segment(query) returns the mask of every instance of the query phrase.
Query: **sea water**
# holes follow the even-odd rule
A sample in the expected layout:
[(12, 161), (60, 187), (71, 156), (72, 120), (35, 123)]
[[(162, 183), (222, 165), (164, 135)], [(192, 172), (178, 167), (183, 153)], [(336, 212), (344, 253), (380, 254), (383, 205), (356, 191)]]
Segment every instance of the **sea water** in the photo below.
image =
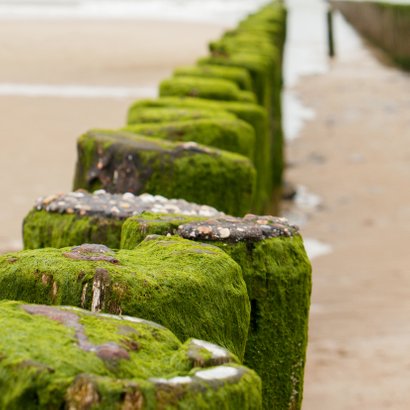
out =
[[(234, 27), (242, 18), (266, 4), (270, 0), (0, 0), (0, 21), (20, 19), (43, 20), (132, 20), (193, 22), (219, 24), (227, 28)], [(157, 96), (157, 87), (130, 87), (60, 84), (30, 84), (0, 83), (0, 96), (48, 97), (71, 98), (148, 98)]]
[(66, 18), (93, 19), (149, 19), (212, 22), (223, 23), (229, 25), (233, 25), (240, 19), (250, 12), (257, 9), (267, 2), (266, 0), (0, 0), (0, 18), (43, 18), (47, 19)]

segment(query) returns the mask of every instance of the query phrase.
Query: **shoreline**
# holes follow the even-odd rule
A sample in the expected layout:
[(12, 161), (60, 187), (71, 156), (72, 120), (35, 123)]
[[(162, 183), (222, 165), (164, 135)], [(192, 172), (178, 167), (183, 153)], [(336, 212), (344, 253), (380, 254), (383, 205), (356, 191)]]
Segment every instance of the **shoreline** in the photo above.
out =
[(289, 180), (305, 186), (322, 199), (321, 207), (311, 214), (302, 229), (304, 238), (312, 237), (332, 247), (332, 252), (313, 259), (313, 288), (304, 396), (305, 410), (328, 408), (339, 410), (362, 408), (403, 410), (407, 408), (406, 394), (410, 368), (405, 360), (410, 331), (406, 319), (410, 311), (410, 305), (404, 291), (410, 286), (408, 274), (406, 245), (410, 240), (409, 209), (410, 195), (404, 188), (410, 176), (408, 161), (410, 157), (407, 108), (409, 104), (409, 76), (397, 69), (381, 65), (366, 44), (354, 53), (334, 60), (328, 74), (308, 77), (297, 85), (296, 90), (302, 102), (314, 110), (316, 114), (315, 120), (306, 123), (299, 137), (287, 147), (293, 165), (288, 171)]

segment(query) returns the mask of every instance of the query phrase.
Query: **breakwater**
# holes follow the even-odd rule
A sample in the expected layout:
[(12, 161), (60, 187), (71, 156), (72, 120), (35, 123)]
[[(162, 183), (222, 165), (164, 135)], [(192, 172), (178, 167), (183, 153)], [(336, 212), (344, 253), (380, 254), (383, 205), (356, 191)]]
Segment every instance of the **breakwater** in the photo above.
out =
[(390, 2), (352, 1), (331, 1), (332, 6), (341, 12), (346, 18), (363, 36), (382, 49), (399, 65), (406, 70), (410, 70), (410, 4), (406, 4)]
[[(59, 408), (63, 405), (73, 408), (215, 408), (244, 409), (297, 409), (301, 408), (312, 270), (298, 229), (282, 218), (253, 215), (270, 213), (278, 208), (284, 163), (281, 108), (282, 62), (286, 30), (286, 10), (281, 2), (273, 2), (251, 15), (210, 45), (209, 54), (193, 66), (177, 68), (173, 76), (160, 84), (160, 98), (135, 102), (129, 109), (127, 123), (119, 130), (90, 130), (79, 138), (73, 193), (47, 196), (39, 201), (23, 222), (25, 250), (0, 256), (0, 299), (19, 300), (27, 304), (6, 303), (0, 307), (10, 330), (26, 320), (32, 328), (46, 329), (58, 343), (43, 341), (49, 357), (58, 357), (64, 344), (71, 343), (72, 363), (56, 365), (37, 353), (27, 340), (18, 336), (7, 341), (16, 347), (6, 350), (1, 383), (13, 393), (0, 396), (0, 407), (26, 406), (34, 400), (40, 408)], [(155, 353), (148, 352), (145, 332), (152, 333), (162, 357), (171, 356), (169, 362), (157, 363)], [(143, 325), (171, 329), (166, 337), (151, 329), (142, 331), (128, 324), (136, 321)], [(68, 305), (76, 308), (51, 308), (46, 305)], [(20, 352), (28, 342), (28, 357)], [(138, 371), (134, 367), (136, 362), (143, 362)], [(171, 345), (174, 357), (166, 350)]]

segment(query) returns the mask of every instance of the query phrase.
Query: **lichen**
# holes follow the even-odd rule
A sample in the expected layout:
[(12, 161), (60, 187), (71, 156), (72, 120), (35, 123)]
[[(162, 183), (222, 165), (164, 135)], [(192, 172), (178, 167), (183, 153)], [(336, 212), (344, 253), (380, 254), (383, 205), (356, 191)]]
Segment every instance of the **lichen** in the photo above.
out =
[[(235, 357), (217, 346), (190, 339), (183, 344), (168, 330), (151, 323), (134, 318), (102, 315), (67, 307), (54, 307), (23, 304), (19, 302), (1, 301), (0, 306), (0, 323), (3, 330), (0, 337), (0, 408), (40, 410), (53, 408), (88, 409), (153, 409), (220, 408), (236, 410), (239, 402), (243, 409), (255, 410), (261, 408), (260, 380), (256, 373), (238, 365)], [(224, 359), (221, 366), (212, 361), (197, 363), (189, 353), (194, 346), (201, 346), (201, 356), (211, 357), (221, 349)], [(214, 376), (205, 380), (205, 374)], [(232, 376), (221, 378), (225, 373)]]
[[(249, 324), (249, 303), (240, 268), (234, 261), (216, 247), (200, 244), (178, 238), (149, 238), (132, 251), (122, 250), (104, 255), (103, 259), (84, 251), (85, 258), (73, 258), (72, 254), (79, 250), (74, 248), (28, 250), (0, 256), (0, 299), (13, 299), (33, 303), (76, 306), (97, 311), (141, 317), (158, 322), (169, 328), (181, 339), (195, 337), (222, 345), (242, 358)], [(97, 250), (97, 256), (102, 252)]]

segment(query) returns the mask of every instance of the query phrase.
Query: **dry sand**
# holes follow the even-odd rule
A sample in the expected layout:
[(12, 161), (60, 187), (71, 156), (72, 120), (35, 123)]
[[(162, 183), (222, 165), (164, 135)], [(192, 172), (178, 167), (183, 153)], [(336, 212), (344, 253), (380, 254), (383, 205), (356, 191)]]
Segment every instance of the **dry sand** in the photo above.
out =
[[(220, 25), (180, 22), (134, 21), (43, 21), (22, 20), (18, 21), (0, 21), (0, 85), (5, 83), (42, 84), (48, 85), (119, 86), (141, 87), (147, 95), (155, 94), (158, 82), (168, 76), (176, 66), (193, 63), (196, 58), (205, 55), (207, 42), (220, 36), (223, 29)], [(83, 132), (92, 127), (117, 127), (124, 124), (127, 107), (136, 98), (76, 98), (0, 96), (0, 134), (1, 138), (0, 163), (2, 210), (0, 214), (0, 250), (18, 249), (21, 245), (21, 221), (39, 195), (70, 190), (73, 176), (75, 157), (75, 140)]]
[(304, 410), (410, 409), (410, 299), (408, 295), (410, 288), (409, 252), (410, 234), (410, 76), (395, 69), (383, 66), (367, 51), (362, 49), (344, 61), (336, 60), (327, 74), (304, 78), (295, 89), (305, 104), (315, 110), (316, 118), (307, 124), (300, 137), (288, 147), (288, 157), (293, 166), (288, 171), (288, 179), (309, 189), (322, 197), (322, 206), (303, 228), (304, 237), (312, 237), (332, 246), (334, 252), (313, 260), (314, 279), (304, 403)]

